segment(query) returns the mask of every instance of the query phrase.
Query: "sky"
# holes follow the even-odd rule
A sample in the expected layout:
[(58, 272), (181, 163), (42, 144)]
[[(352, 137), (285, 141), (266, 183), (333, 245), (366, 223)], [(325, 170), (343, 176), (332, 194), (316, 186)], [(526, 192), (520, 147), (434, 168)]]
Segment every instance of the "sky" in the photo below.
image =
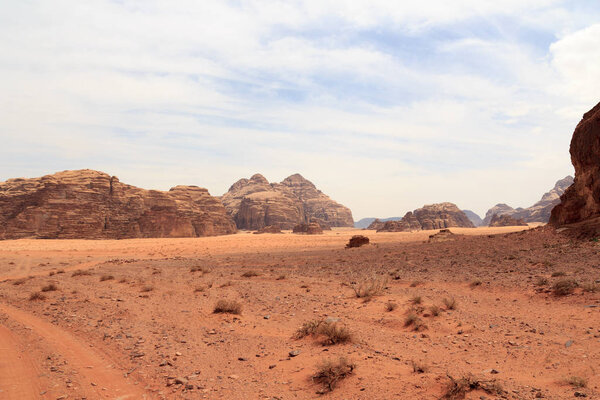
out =
[(481, 214), (498, 202), (525, 207), (532, 205), (561, 178), (573, 173), (568, 148), (573, 130), (583, 114), (600, 101), (600, 3), (595, 0), (453, 0), (391, 1), (387, 0), (217, 1), (99, 0), (73, 1), (0, 0), (0, 181), (16, 177), (34, 177), (68, 169), (94, 168), (117, 176), (123, 182), (150, 189), (166, 190), (180, 183), (205, 187), (214, 195), (221, 195), (238, 179), (260, 173), (273, 183), (299, 172), (335, 200), (351, 208), (355, 218), (399, 216), (425, 204), (448, 201)]

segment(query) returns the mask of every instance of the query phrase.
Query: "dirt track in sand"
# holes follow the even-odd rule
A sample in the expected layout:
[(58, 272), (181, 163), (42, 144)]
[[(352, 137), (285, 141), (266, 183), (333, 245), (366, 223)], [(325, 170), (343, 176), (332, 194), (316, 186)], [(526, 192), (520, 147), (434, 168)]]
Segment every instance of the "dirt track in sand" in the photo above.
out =
[[(600, 294), (576, 289), (572, 296), (554, 297), (549, 289), (558, 279), (574, 279), (583, 285), (600, 279), (600, 249), (596, 242), (575, 242), (545, 230), (504, 234), (518, 228), (454, 230), (468, 235), (449, 242), (423, 243), (432, 232), (377, 234), (369, 231), (337, 230), (318, 236), (240, 234), (217, 238), (107, 241), (53, 241), (20, 240), (0, 242), (0, 275), (9, 280), (0, 283), (0, 345), (12, 348), (11, 363), (33, 379), (37, 398), (54, 399), (66, 393), (71, 398), (112, 398), (131, 393), (133, 398), (214, 399), (314, 399), (321, 388), (309, 378), (321, 360), (344, 355), (356, 363), (357, 371), (323, 399), (440, 399), (448, 382), (447, 374), (457, 377), (472, 374), (485, 382), (497, 381), (504, 390), (501, 396), (478, 390), (466, 394), (467, 399), (489, 398), (532, 399), (540, 393), (547, 399), (572, 398), (576, 390), (596, 399), (600, 382), (596, 371), (600, 360)], [(323, 347), (317, 338), (291, 339), (295, 331), (304, 321), (335, 318), (354, 335), (351, 343)], [(367, 303), (354, 297), (350, 284), (369, 277), (388, 278), (387, 289)], [(218, 299), (238, 300), (243, 308), (241, 315), (212, 314), (212, 308)], [(343, 249), (350, 235), (359, 233), (368, 235), (374, 244), (356, 249)], [(52, 282), (59, 290), (45, 293), (46, 301), (28, 301), (29, 294)], [(418, 331), (404, 324), (409, 313), (416, 313), (425, 328)], [(564, 382), (570, 376), (583, 377), (588, 383), (586, 388), (575, 388)], [(445, 310), (444, 298), (456, 298), (457, 310)], [(20, 380), (0, 378), (0, 391)], [(426, 365), (425, 373), (413, 373), (412, 362)], [(431, 316), (429, 306), (440, 306), (440, 316)], [(91, 275), (72, 276), (77, 269), (88, 269)], [(385, 311), (388, 301), (398, 305), (394, 311)], [(301, 351), (295, 358), (288, 355), (292, 349)], [(188, 385), (174, 384), (176, 376)], [(244, 272), (256, 272), (257, 276), (243, 276)], [(538, 285), (539, 278), (546, 278), (547, 284)], [(192, 266), (205, 270), (191, 273)], [(418, 295), (422, 304), (412, 304)], [(557, 272), (567, 275), (552, 277)]]

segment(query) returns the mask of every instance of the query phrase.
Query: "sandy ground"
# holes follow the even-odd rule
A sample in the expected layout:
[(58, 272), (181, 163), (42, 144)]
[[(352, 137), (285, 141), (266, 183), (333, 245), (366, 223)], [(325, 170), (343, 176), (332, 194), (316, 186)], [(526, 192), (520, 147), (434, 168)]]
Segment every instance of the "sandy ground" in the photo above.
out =
[[(428, 233), (379, 233), (340, 228), (315, 237), (288, 233), (256, 235), (246, 233), (212, 238), (85, 241), (81, 240), (19, 240), (0, 243), (0, 399), (163, 399), (443, 399), (451, 378), (471, 377), (475, 383), (464, 399), (563, 399), (583, 396), (600, 399), (600, 295), (593, 283), (600, 279), (600, 244), (596, 241), (574, 241), (545, 228), (524, 231), (520, 227), (451, 229), (461, 235), (450, 241), (427, 243)], [(346, 343), (323, 345), (323, 336), (292, 338), (303, 322), (328, 320), (350, 331), (352, 338)], [(331, 393), (312, 378), (322, 360), (337, 360), (341, 355), (356, 366), (351, 375), (339, 381)], [(213, 314), (214, 305), (221, 299), (237, 301), (242, 307), (241, 314)], [(384, 288), (370, 298), (357, 298), (352, 287), (374, 281)], [(572, 294), (557, 297), (551, 290), (554, 283), (571, 278), (579, 284)], [(373, 244), (345, 250), (344, 246), (353, 234), (366, 234)], [(44, 300), (30, 300), (30, 296), (51, 283), (58, 289), (43, 292)], [(456, 309), (449, 309), (444, 299), (456, 299)], [(439, 306), (439, 315), (435, 316), (430, 306)], [(405, 324), (413, 313), (417, 323)], [(397, 306), (388, 312), (388, 302)], [(415, 373), (413, 365), (424, 367)]]

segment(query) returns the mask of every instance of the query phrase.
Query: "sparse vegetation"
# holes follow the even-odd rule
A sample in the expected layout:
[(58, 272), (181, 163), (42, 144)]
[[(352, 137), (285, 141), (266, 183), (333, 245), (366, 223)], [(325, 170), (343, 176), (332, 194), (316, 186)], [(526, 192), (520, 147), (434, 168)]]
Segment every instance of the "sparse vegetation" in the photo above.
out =
[(282, 280), (286, 279), (286, 275), (282, 274), (280, 275), (275, 279), (278, 280)]
[(29, 298), (30, 301), (42, 301), (46, 299), (46, 297), (43, 293), (39, 292), (35, 292), (31, 294)]
[(414, 280), (416, 281), (411, 282), (410, 287), (416, 287), (422, 285), (423, 282), (418, 280)]
[(259, 275), (260, 274), (255, 271), (246, 271), (240, 276), (247, 278), (259, 276)]
[(413, 312), (409, 312), (405, 318), (404, 322), (404, 326), (407, 327), (412, 327), (413, 332), (414, 331), (421, 331), (427, 329), (427, 325), (423, 323), (421, 319), (417, 314)]
[(303, 323), (301, 327), (297, 330), (293, 336), (293, 338), (297, 339), (301, 339), (307, 336), (314, 335), (316, 334), (319, 327), (323, 322), (319, 320), (310, 320), (312, 321), (307, 321)]
[(12, 284), (16, 286), (24, 284), (27, 280), (27, 278), (22, 278), (18, 279), (12, 282)]
[(202, 274), (206, 274), (210, 272), (210, 269), (207, 268), (203, 266), (194, 266), (190, 268), (190, 272), (193, 273), (197, 272), (201, 272)]
[(42, 293), (43, 292), (47, 292), (54, 291), (58, 290), (58, 288), (56, 284), (52, 283), (49, 284), (41, 288)]
[(393, 311), (397, 308), (397, 304), (395, 302), (389, 301), (385, 303), (385, 308), (387, 312), (389, 312)]
[(413, 304), (421, 304), (422, 302), (422, 297), (420, 296), (414, 296), (408, 301)]
[(440, 308), (437, 305), (433, 305), (429, 307), (429, 312), (431, 315), (431, 316), (435, 317), (439, 316), (440, 312)]
[(455, 310), (457, 306), (457, 303), (454, 297), (450, 297), (452, 298), (444, 298), (442, 301), (444, 305), (447, 310)]
[(220, 288), (229, 287), (233, 285), (232, 281), (227, 281), (225, 282), (219, 286)]
[(388, 281), (386, 276), (374, 276), (362, 280), (358, 282), (351, 282), (350, 285), (354, 292), (357, 298), (369, 299), (375, 296), (380, 295), (387, 286)]
[(312, 320), (306, 322), (294, 333), (293, 338), (297, 339), (301, 339), (308, 336), (319, 337), (321, 338), (321, 344), (326, 345), (334, 345), (340, 343), (344, 343), (352, 341), (352, 335), (348, 328), (335, 322), (322, 321), (318, 320)]
[(564, 279), (558, 281), (553, 285), (552, 289), (552, 293), (557, 296), (565, 296), (573, 293), (575, 289), (578, 285), (577, 282), (571, 279)]
[(197, 286), (194, 290), (195, 293), (202, 292), (203, 292), (207, 289), (203, 286)]
[(442, 398), (446, 400), (455, 400), (464, 399), (467, 393), (474, 390), (482, 390), (487, 393), (493, 395), (500, 395), (505, 392), (498, 383), (494, 381), (484, 381), (476, 378), (472, 375), (467, 375), (460, 378), (456, 379), (449, 375), (448, 376), (450, 381)]
[(575, 388), (583, 388), (587, 386), (587, 381), (585, 378), (578, 376), (570, 376), (565, 379), (565, 383)]
[(566, 273), (562, 271), (556, 271), (551, 274), (551, 277), (562, 277), (566, 276)]
[(110, 275), (102, 275), (100, 278), (100, 280), (101, 282), (110, 280), (114, 280), (114, 276)]
[(150, 292), (154, 290), (154, 287), (150, 285), (147, 285), (142, 287), (141, 292)]
[(213, 313), (218, 313), (237, 314), (241, 314), (242, 310), (242, 305), (238, 302), (234, 300), (228, 300), (222, 299), (218, 301), (214, 307)]
[(428, 368), (424, 363), (419, 361), (411, 360), (411, 362), (410, 362), (414, 373), (425, 373), (428, 369)]
[(89, 276), (93, 274), (88, 270), (77, 270), (73, 272), (71, 276), (73, 277), (84, 276)]
[(598, 284), (594, 282), (587, 282), (581, 285), (584, 292), (594, 293), (599, 292), (600, 292), (600, 284)]
[(538, 286), (545, 286), (549, 284), (549, 282), (547, 278), (545, 277), (538, 277), (536, 280), (535, 285)]
[(332, 391), (335, 388), (339, 381), (351, 375), (356, 367), (354, 363), (349, 362), (346, 358), (342, 357), (335, 361), (328, 360), (322, 361), (318, 367), (317, 372), (312, 377), (313, 381), (323, 385), (324, 389), (328, 391)]

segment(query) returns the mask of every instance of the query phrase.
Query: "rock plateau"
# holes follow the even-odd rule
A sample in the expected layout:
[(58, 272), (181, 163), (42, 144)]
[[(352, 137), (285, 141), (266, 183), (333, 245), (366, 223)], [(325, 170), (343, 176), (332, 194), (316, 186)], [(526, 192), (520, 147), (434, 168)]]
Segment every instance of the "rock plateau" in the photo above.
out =
[(236, 232), (235, 224), (219, 200), (211, 196), (206, 189), (194, 186), (176, 186), (167, 192), (143, 189), (121, 183), (117, 177), (93, 170), (62, 171), (38, 178), (25, 179), (19, 178), (0, 183), (0, 239), (35, 238), (107, 239), (165, 237), (191, 237), (230, 234)]
[(256, 230), (269, 225), (277, 225), (284, 229), (291, 229), (298, 224), (315, 222), (324, 228), (353, 226), (352, 212), (346, 207), (334, 201), (317, 189), (315, 185), (298, 174), (291, 175), (280, 183), (269, 183), (261, 174), (256, 174), (249, 179), (241, 179), (232, 185), (227, 193), (220, 198), (239, 229), (249, 229)]

